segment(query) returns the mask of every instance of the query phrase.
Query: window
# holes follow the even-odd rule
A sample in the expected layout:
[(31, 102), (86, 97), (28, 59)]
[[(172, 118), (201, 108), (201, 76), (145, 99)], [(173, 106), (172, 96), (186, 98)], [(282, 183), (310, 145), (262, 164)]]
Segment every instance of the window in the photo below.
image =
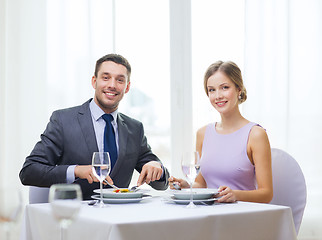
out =
[(204, 91), (203, 82), (203, 77), (205, 72), (209, 65), (219, 60), (226, 61), (230, 60), (235, 62), (241, 69), (243, 74), (244, 42), (244, 1), (236, 0), (223, 1), (219, 0), (206, 0), (200, 1), (196, 0), (192, 0), (191, 14), (192, 24), (192, 54), (193, 98), (193, 131), (195, 132), (201, 127), (211, 122), (220, 121), (220, 116), (210, 103)]
[(131, 84), (131, 88), (128, 94), (124, 98), (120, 105), (120, 111), (130, 116), (143, 122), (148, 141), (154, 153), (159, 157), (169, 170), (171, 170), (171, 165), (170, 160), (171, 156), (170, 123), (170, 75), (169, 52), (169, 5), (167, 1), (160, 0), (156, 1), (142, 0), (138, 1), (126, 0), (121, 1), (115, 1), (115, 52), (125, 56), (132, 66)]

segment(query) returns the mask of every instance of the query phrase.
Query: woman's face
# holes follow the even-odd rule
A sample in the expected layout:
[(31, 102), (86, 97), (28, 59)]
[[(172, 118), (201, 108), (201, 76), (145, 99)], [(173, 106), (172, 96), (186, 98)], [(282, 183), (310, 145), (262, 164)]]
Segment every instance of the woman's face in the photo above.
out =
[(238, 97), (240, 93), (240, 91), (232, 81), (229, 77), (226, 76), (223, 72), (219, 71), (218, 71), (209, 77), (207, 82), (208, 96), (211, 103), (214, 107), (220, 114), (224, 114), (228, 113), (232, 111), (238, 110)]

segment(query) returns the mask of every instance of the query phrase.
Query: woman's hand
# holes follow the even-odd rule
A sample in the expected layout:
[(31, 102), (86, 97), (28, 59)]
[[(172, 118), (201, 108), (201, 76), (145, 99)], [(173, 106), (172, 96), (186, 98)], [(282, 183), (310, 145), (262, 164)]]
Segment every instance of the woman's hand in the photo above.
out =
[(184, 179), (179, 179), (172, 176), (168, 179), (169, 183), (170, 189), (174, 189), (173, 184), (174, 183), (178, 184), (181, 188), (189, 188), (190, 186), (187, 181), (183, 180)]
[(232, 203), (237, 201), (237, 198), (233, 190), (226, 186), (221, 186), (218, 188), (218, 192), (220, 192), (215, 196), (220, 198), (217, 199), (217, 202), (227, 202)]

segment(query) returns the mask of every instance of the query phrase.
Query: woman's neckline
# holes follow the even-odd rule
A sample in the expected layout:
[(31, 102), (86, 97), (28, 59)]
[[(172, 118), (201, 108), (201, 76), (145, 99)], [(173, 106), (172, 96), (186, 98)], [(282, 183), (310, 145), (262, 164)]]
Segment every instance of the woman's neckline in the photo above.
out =
[(214, 129), (217, 134), (222, 135), (230, 135), (235, 133), (239, 131), (243, 128), (247, 126), (247, 125), (251, 123), (249, 120), (248, 122), (239, 128), (234, 131), (226, 133), (222, 133), (218, 132), (217, 128), (216, 127), (218, 123), (219, 122), (215, 122), (214, 125)]

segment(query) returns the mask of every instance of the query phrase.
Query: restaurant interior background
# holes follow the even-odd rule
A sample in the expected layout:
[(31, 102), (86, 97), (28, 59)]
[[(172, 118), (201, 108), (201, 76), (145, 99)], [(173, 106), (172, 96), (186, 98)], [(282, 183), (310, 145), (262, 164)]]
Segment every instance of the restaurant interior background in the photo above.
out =
[(321, 92), (322, 86), (322, 0), (172, 0), (24, 0), (0, 0), (0, 77), (0, 181), (2, 185), (20, 186), (24, 193), (25, 204), (28, 198), (28, 188), (21, 185), (18, 175), (25, 158), (29, 154), (45, 127), (53, 110), (81, 104), (93, 96), (91, 80), (96, 60), (107, 53), (115, 52), (124, 55), (132, 65), (131, 89), (119, 106), (121, 111), (142, 121), (151, 147), (175, 176), (181, 176), (180, 165), (180, 155), (184, 149), (193, 148), (196, 129), (210, 122), (219, 121), (219, 116), (211, 106), (203, 90), (203, 74), (209, 65), (218, 60), (232, 60), (240, 66), (248, 94), (248, 100), (241, 105), (242, 113), (249, 119), (260, 124), (267, 130), (271, 146), (285, 150), (297, 160), (305, 175), (308, 192), (307, 204), (299, 236), (303, 240), (322, 239), (322, 207), (320, 203), (322, 198), (322, 147), (321, 142), (322, 124)]

